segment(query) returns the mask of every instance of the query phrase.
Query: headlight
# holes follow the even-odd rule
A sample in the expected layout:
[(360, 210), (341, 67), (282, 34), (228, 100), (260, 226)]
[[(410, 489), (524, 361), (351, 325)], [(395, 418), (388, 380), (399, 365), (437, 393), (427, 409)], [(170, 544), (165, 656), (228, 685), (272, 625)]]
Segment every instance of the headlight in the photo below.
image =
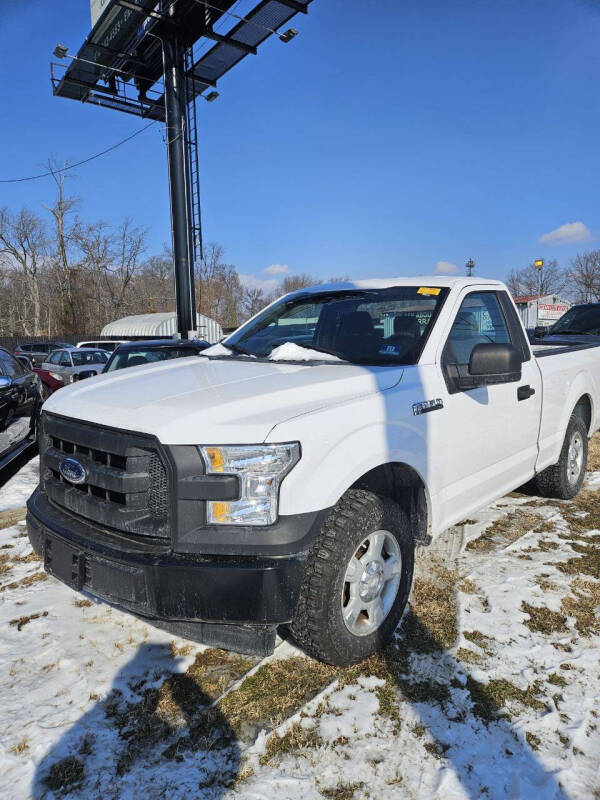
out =
[(60, 373), (49, 372), (49, 375), (56, 380), (60, 381), (64, 381), (64, 379), (63, 375), (59, 374)]
[(283, 479), (300, 459), (300, 443), (288, 443), (286, 444), (242, 446), (208, 446), (199, 448), (209, 474), (233, 474), (239, 476), (241, 492), (240, 500), (231, 501), (207, 501), (207, 523), (212, 524), (247, 525), (252, 526), (272, 524), (277, 520), (279, 487)]

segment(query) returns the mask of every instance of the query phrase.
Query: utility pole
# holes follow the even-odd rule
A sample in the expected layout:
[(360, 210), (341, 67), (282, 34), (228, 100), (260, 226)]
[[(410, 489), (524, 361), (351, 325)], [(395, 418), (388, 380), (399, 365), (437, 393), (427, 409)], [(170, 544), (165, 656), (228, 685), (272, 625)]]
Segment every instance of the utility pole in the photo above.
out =
[(190, 196), (190, 177), (188, 173), (186, 119), (187, 88), (184, 67), (184, 49), (176, 34), (163, 38), (164, 87), (171, 215), (177, 319), (177, 329), (184, 340), (196, 327), (194, 269), (192, 230), (190, 218), (191, 205)]
[(472, 277), (473, 271), (475, 267), (475, 263), (473, 259), (471, 258), (466, 262), (465, 266), (467, 271), (466, 273), (468, 277)]
[(542, 275), (544, 264), (544, 259), (536, 259), (534, 262), (534, 266), (538, 271), (538, 281), (537, 314), (536, 325), (539, 325), (539, 310), (540, 298), (542, 291)]

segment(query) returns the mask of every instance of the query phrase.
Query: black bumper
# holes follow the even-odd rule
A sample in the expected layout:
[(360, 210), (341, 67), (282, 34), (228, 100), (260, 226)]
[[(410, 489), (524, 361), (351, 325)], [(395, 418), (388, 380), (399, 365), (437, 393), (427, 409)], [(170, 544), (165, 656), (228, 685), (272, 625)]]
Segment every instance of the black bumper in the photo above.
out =
[[(273, 634), (276, 625), (290, 621), (294, 616), (307, 553), (287, 557), (269, 558), (254, 556), (206, 556), (174, 554), (166, 543), (156, 544), (95, 528), (53, 506), (44, 493), (36, 490), (28, 502), (27, 524), (30, 541), (34, 549), (43, 558), (46, 571), (73, 588), (86, 591), (147, 619), (172, 623), (171, 630), (193, 637), (189, 623), (218, 623), (273, 627)], [(201, 641), (208, 639), (200, 634)]]

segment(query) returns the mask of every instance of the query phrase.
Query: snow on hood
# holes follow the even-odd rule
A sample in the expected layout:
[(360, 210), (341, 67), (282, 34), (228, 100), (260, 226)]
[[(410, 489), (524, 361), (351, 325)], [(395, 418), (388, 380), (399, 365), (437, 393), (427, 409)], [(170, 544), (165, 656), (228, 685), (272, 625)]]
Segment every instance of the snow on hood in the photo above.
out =
[(194, 356), (152, 365), (142, 365), (103, 374), (59, 389), (43, 404), (46, 411), (107, 426), (156, 435), (164, 444), (235, 443), (258, 443), (264, 441), (274, 426), (294, 417), (389, 389), (402, 380), (403, 368), (358, 366), (344, 362), (307, 365), (280, 361), (268, 362), (256, 360), (223, 358), (209, 359)]
[(269, 356), (269, 360), (274, 361), (323, 361), (344, 363), (342, 359), (332, 354), (300, 346), (292, 342), (287, 342), (274, 349)]

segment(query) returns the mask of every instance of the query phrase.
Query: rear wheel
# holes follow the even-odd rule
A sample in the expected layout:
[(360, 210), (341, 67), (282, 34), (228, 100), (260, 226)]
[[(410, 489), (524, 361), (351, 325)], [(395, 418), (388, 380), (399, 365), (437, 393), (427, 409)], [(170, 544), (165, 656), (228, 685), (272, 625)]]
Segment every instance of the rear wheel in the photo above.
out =
[(380, 649), (390, 640), (406, 606), (412, 581), (414, 558), (414, 544), (408, 521), (402, 509), (391, 500), (363, 490), (350, 490), (340, 500), (325, 522), (311, 550), (300, 595), (296, 616), (291, 626), (292, 632), (299, 645), (309, 654), (327, 663), (342, 666), (358, 662)]
[(586, 425), (580, 417), (573, 414), (569, 421), (559, 460), (556, 464), (549, 467), (536, 476), (534, 483), (539, 494), (546, 497), (552, 497), (560, 499), (570, 499), (576, 496), (582, 486), (586, 471), (588, 450), (588, 438)]

